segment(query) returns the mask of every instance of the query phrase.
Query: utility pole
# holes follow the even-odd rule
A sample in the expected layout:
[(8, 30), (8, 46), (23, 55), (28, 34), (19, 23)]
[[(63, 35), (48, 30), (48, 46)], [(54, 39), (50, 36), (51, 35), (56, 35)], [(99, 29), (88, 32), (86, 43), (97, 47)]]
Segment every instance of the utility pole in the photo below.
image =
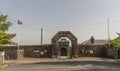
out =
[(107, 18), (108, 23), (107, 26), (108, 38), (108, 42), (110, 40), (110, 36), (109, 25), (109, 18)]
[(41, 27), (41, 46), (43, 42), (43, 29)]
[[(109, 25), (109, 18), (107, 18), (108, 23), (107, 24), (107, 29), (108, 37), (108, 41), (110, 41), (110, 37)], [(109, 48), (110, 46), (110, 42), (108, 44)]]

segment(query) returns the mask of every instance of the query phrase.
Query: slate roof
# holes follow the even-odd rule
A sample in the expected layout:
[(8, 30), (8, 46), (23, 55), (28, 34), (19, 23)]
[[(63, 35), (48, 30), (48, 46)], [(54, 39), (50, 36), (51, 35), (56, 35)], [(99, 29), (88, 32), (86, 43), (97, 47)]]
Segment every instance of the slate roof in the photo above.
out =
[(88, 41), (84, 41), (84, 42), (80, 44), (84, 44), (97, 45), (103, 45), (107, 44), (107, 40), (94, 40), (94, 44), (91, 43), (90, 40), (86, 40)]
[(18, 44), (12, 41), (10, 41), (10, 44), (6, 44), (3, 46), (17, 46)]

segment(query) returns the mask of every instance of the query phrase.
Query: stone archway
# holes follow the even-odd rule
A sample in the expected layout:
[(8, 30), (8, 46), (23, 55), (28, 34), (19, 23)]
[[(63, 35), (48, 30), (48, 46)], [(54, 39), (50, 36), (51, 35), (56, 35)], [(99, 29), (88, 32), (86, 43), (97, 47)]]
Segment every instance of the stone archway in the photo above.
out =
[(77, 50), (76, 52), (77, 46), (77, 38), (69, 31), (59, 31), (52, 39), (52, 57), (57, 57), (58, 53), (57, 44), (58, 40), (62, 37), (66, 37), (70, 39), (71, 40), (72, 48), (70, 56), (70, 58), (74, 55), (76, 55)]

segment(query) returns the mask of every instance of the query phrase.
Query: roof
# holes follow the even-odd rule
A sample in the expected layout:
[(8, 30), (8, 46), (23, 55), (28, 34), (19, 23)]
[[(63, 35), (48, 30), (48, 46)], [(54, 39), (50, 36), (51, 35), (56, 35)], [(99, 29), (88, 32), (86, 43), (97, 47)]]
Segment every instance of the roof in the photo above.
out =
[(17, 46), (18, 44), (12, 41), (11, 40), (9, 44), (5, 44), (4, 46)]
[(89, 41), (91, 40), (86, 40), (88, 41), (84, 41), (84, 42), (80, 44), (86, 44), (99, 45), (103, 45), (107, 44), (107, 40), (94, 40), (94, 44)]
[(10, 41), (10, 45), (17, 45), (19, 44), (12, 41)]

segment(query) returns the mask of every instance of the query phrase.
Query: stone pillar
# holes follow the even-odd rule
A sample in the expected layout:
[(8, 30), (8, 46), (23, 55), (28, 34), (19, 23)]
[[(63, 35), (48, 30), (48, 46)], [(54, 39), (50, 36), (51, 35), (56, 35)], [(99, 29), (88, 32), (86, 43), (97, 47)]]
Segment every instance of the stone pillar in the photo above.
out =
[(58, 58), (57, 57), (56, 49), (52, 49), (52, 56), (50, 57), (54, 58)]
[(24, 56), (24, 50), (17, 50), (17, 59), (22, 59)]
[(73, 58), (78, 58), (78, 51), (77, 46), (74, 46), (73, 49)]
[(115, 54), (114, 58), (117, 59), (118, 57), (118, 48), (116, 47), (114, 48)]
[(5, 52), (3, 51), (1, 52), (0, 53), (0, 64), (4, 64), (4, 56)]

